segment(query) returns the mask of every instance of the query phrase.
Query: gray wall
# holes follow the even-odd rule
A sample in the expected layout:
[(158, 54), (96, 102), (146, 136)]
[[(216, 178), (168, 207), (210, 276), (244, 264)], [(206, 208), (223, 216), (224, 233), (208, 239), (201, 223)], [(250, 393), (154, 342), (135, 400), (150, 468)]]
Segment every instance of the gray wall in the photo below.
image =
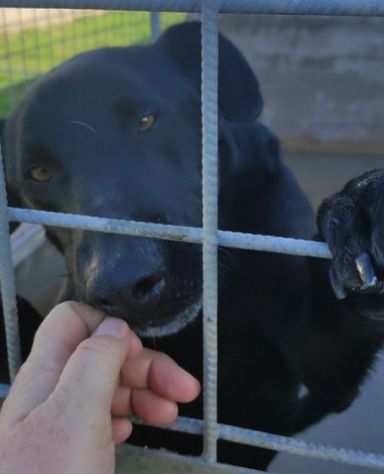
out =
[(288, 146), (296, 150), (365, 152), (383, 153), (384, 146), (384, 19), (374, 18), (352, 18), (234, 15), (221, 15), (221, 31), (231, 38), (243, 51), (259, 77), (266, 104), (264, 118), (273, 128)]

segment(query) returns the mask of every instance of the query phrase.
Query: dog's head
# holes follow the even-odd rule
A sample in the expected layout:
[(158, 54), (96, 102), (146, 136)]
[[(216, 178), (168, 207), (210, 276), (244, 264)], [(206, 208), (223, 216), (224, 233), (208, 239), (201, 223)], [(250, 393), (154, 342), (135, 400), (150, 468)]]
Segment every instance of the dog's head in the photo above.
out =
[[(187, 23), (169, 29), (154, 45), (101, 49), (81, 54), (64, 63), (47, 74), (32, 87), (27, 96), (7, 120), (4, 132), (7, 184), (13, 204), (52, 211), (180, 225), (201, 226), (201, 113), (200, 90), (200, 24)], [(201, 246), (83, 231), (48, 228), (48, 234), (65, 256), (77, 298), (118, 317), (126, 318), (133, 328), (143, 335), (161, 336), (177, 332), (196, 317), (201, 307)], [(234, 144), (229, 131), (240, 124), (254, 123), (262, 106), (257, 80), (241, 54), (228, 40), (220, 36), (219, 103), (221, 169), (227, 174), (231, 174)]]

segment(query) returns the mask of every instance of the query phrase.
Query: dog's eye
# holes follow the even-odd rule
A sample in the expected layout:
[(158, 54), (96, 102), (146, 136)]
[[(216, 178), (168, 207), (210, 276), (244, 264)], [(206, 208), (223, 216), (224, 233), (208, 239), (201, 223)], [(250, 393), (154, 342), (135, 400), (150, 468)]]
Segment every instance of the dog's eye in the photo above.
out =
[(143, 131), (150, 129), (154, 124), (156, 120), (156, 118), (154, 114), (149, 114), (142, 116), (139, 120), (139, 128), (142, 132)]
[(50, 169), (43, 167), (34, 167), (30, 169), (28, 174), (30, 178), (34, 181), (39, 182), (46, 182), (50, 180), (52, 176), (52, 173)]

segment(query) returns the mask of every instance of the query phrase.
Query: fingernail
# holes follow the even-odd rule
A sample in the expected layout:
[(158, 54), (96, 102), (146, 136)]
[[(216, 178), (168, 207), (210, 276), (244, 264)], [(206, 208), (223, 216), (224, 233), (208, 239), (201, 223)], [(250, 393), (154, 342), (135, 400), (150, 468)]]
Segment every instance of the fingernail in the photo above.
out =
[(106, 318), (97, 328), (93, 334), (93, 335), (98, 336), (110, 336), (123, 339), (127, 335), (128, 331), (128, 327), (126, 323), (122, 320), (114, 318)]

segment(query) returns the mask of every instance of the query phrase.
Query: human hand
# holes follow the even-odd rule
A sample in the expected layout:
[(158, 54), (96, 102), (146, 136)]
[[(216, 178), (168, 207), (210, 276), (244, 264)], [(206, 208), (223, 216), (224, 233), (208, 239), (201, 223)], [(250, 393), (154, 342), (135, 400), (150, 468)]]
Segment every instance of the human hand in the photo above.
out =
[(30, 474), (113, 474), (115, 466), (115, 445), (127, 439), (133, 428), (126, 415), (134, 414), (150, 424), (163, 425), (172, 423), (177, 415), (177, 402), (190, 402), (198, 395), (200, 388), (198, 382), (164, 354), (143, 348), (141, 342), (122, 320), (111, 318), (104, 319), (104, 315), (84, 305), (68, 302), (57, 306), (43, 322), (36, 335), (30, 356), (20, 370), (0, 414), (0, 474), (21, 474), (27, 469)]

